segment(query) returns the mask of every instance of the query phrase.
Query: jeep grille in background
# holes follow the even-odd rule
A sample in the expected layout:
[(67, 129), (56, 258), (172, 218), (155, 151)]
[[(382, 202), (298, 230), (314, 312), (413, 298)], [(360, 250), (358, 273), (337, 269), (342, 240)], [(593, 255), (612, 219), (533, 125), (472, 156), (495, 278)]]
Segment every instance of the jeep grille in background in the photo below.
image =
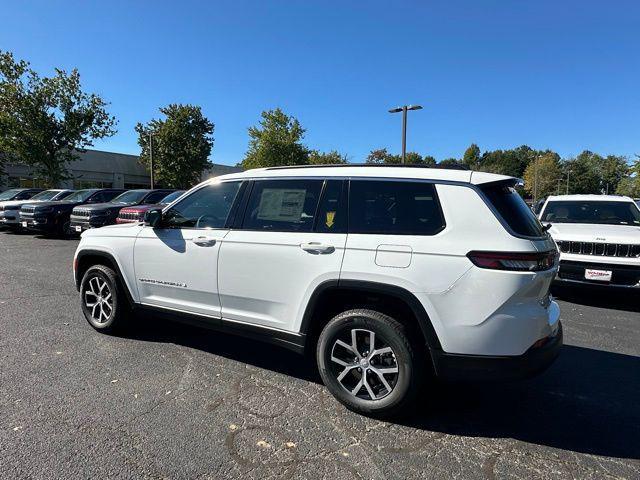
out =
[(640, 258), (640, 245), (635, 245), (611, 243), (585, 242), (560, 240), (562, 241), (556, 241), (561, 252), (565, 253), (585, 255), (633, 258)]

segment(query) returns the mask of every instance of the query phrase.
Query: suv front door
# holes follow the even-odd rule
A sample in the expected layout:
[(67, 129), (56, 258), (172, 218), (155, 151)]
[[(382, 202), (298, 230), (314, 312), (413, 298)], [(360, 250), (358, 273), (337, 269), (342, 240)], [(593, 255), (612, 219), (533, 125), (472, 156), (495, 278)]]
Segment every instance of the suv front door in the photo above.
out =
[(254, 324), (289, 331), (297, 331), (307, 301), (316, 286), (325, 281), (338, 279), (346, 241), (346, 186), (342, 180), (304, 179), (267, 179), (254, 181), (242, 221), (225, 238), (220, 251), (219, 278), (223, 320)]
[(140, 301), (144, 305), (158, 307), (219, 318), (221, 313), (218, 291), (218, 257), (221, 241), (228, 232), (228, 223), (233, 205), (241, 186), (241, 181), (230, 181), (206, 185), (192, 193), (164, 212), (160, 227), (145, 226), (140, 232), (134, 245), (134, 263), (136, 280)]

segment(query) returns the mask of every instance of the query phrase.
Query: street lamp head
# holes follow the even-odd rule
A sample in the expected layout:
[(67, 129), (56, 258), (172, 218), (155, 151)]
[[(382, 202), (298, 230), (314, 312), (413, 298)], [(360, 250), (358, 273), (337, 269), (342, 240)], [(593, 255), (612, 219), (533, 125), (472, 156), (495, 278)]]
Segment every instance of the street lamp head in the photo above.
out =
[(408, 107), (407, 105), (407, 110), (419, 110), (423, 108), (421, 105), (409, 105)]
[(397, 107), (389, 110), (389, 113), (396, 113), (404, 111), (402, 107)]

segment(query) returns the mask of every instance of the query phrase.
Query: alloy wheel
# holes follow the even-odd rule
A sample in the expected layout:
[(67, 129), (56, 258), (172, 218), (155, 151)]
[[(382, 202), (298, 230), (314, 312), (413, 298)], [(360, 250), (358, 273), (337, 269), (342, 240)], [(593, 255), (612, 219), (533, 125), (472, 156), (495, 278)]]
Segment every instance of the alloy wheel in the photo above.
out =
[(395, 354), (383, 337), (368, 329), (346, 329), (335, 340), (331, 350), (331, 369), (337, 380), (349, 394), (364, 400), (380, 400), (392, 392), (398, 380), (399, 369)]
[(90, 313), (92, 320), (99, 324), (107, 322), (113, 313), (113, 300), (112, 293), (107, 282), (99, 277), (96, 276), (89, 279), (84, 294), (84, 299), (85, 305)]

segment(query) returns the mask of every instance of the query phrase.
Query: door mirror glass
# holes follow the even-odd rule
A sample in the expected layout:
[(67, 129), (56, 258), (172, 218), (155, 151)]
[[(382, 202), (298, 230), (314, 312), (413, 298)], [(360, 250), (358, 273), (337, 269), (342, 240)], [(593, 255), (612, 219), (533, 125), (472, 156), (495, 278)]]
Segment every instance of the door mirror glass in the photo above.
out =
[(161, 223), (162, 217), (162, 209), (152, 209), (145, 212), (144, 221), (145, 226), (149, 226), (153, 228), (159, 227)]

